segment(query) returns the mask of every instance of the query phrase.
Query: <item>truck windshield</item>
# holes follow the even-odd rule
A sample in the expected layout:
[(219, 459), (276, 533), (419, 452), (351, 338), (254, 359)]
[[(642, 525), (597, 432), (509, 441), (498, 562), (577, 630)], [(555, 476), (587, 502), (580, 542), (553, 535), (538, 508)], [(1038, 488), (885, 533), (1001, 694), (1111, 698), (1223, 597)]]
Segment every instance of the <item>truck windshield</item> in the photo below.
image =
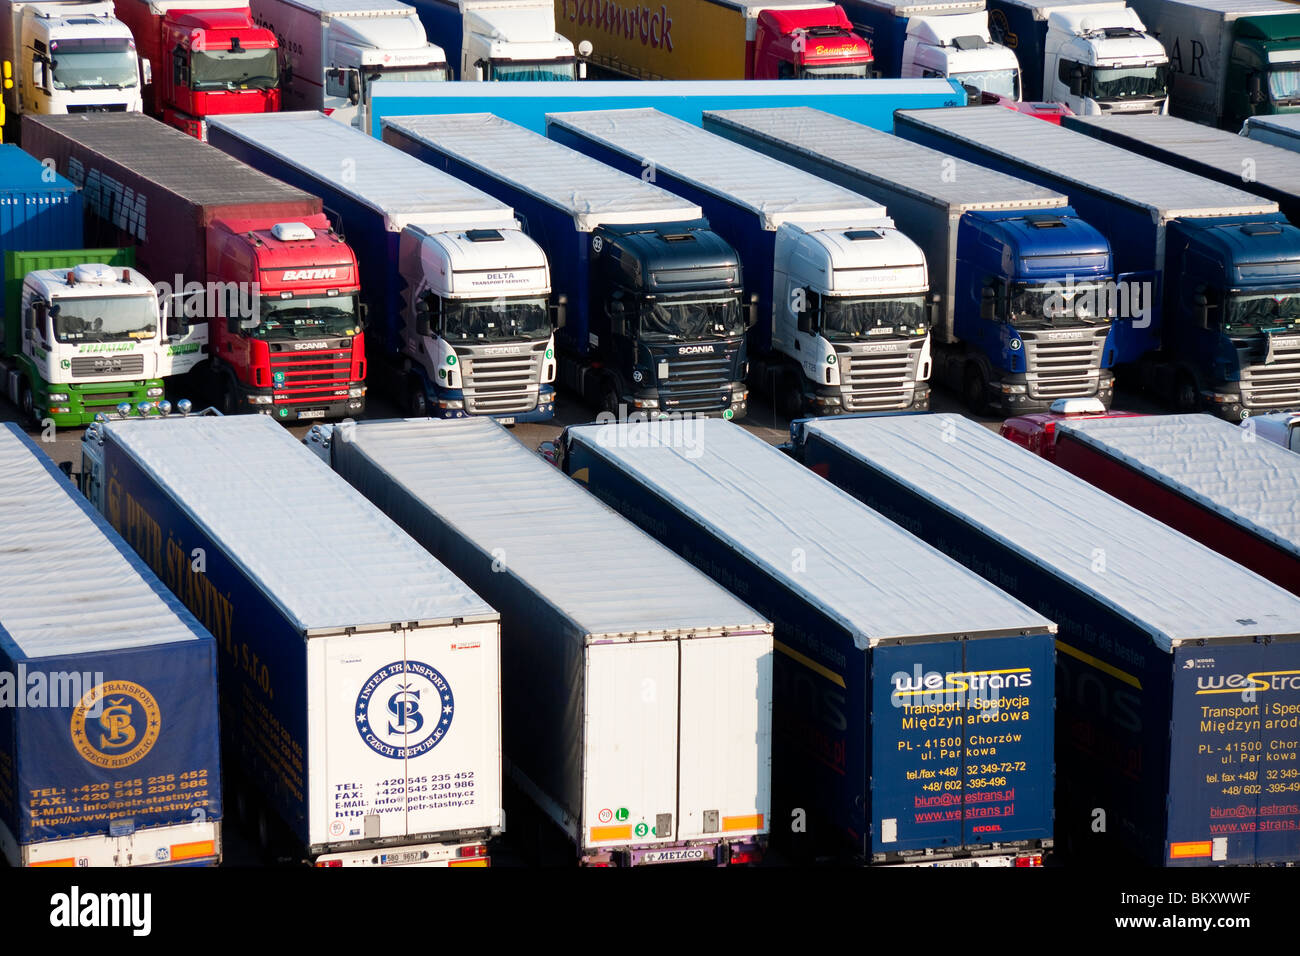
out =
[(113, 38), (77, 39), (73, 38), (52, 42), (53, 66), (53, 85), (56, 90), (75, 90), (121, 88), (135, 88), (138, 84), (138, 70), (134, 45), (130, 40)]
[(1284, 68), (1273, 69), (1268, 72), (1269, 91), (1275, 105), (1279, 106), (1300, 104), (1300, 64), (1291, 63)]
[(1008, 321), (1017, 327), (1050, 326), (1074, 327), (1080, 324), (1105, 324), (1114, 312), (1106, 287), (1095, 283), (1063, 286), (1059, 284), (1033, 287), (1020, 284), (1013, 286), (1010, 297)]
[(821, 327), (823, 336), (832, 341), (844, 341), (871, 336), (875, 329), (902, 327), (910, 332), (922, 326), (925, 320), (924, 295), (903, 296), (841, 297), (823, 297)]
[(301, 296), (285, 299), (274, 296), (262, 296), (259, 300), (259, 325), (244, 331), (251, 336), (268, 341), (355, 335), (359, 332), (355, 296), (351, 295), (323, 296)]
[(464, 343), (510, 340), (538, 340), (548, 338), (552, 331), (545, 297), (529, 297), (466, 301), (446, 300), (444, 335), (449, 342)]
[(1163, 98), (1167, 95), (1168, 65), (1161, 64), (1148, 67), (1126, 67), (1110, 68), (1094, 67), (1090, 69), (1090, 91), (1093, 98), (1099, 101), (1109, 101), (1139, 98)]
[(398, 82), (442, 82), (447, 80), (447, 71), (445, 66), (440, 65), (413, 67), (396, 67), (373, 70), (367, 73), (367, 82), (373, 82), (379, 80)]
[(745, 325), (741, 312), (738, 296), (734, 295), (724, 298), (657, 299), (645, 301), (641, 311), (640, 336), (650, 341), (733, 337), (744, 333)]
[(156, 334), (158, 317), (156, 300), (149, 296), (134, 295), (97, 298), (57, 298), (51, 305), (49, 311), (56, 342), (67, 343), (130, 341), (151, 338)]
[(952, 74), (950, 78), (956, 80), (965, 86), (969, 86), (981, 91), (1003, 96), (1019, 101), (1020, 95), (1018, 70), (1012, 69), (973, 71)]
[(1300, 290), (1285, 289), (1263, 293), (1231, 295), (1227, 297), (1222, 325), (1224, 332), (1228, 334), (1253, 332), (1263, 328), (1271, 328), (1283, 325), (1291, 326), (1300, 319)]
[(570, 61), (504, 62), (493, 62), (491, 69), (491, 79), (498, 81), (575, 81), (575, 63)]
[(270, 90), (279, 85), (279, 69), (276, 49), (241, 49), (236, 51), (195, 51), (192, 57), (192, 86), (195, 91), (250, 89)]
[(831, 64), (812, 66), (803, 66), (800, 71), (800, 78), (815, 79), (864, 79), (869, 78), (870, 63), (846, 63), (842, 64)]

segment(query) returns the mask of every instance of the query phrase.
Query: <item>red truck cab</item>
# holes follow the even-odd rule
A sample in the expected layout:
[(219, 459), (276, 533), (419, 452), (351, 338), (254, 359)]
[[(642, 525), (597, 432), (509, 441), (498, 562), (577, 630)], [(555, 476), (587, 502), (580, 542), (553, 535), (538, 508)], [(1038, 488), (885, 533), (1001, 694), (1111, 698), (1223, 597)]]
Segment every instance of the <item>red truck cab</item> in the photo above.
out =
[(865, 39), (853, 32), (852, 25), (842, 8), (838, 6), (795, 10), (765, 9), (759, 14), (751, 59), (751, 79), (863, 79), (870, 78), (873, 56), (870, 45)]
[(365, 358), (357, 260), (349, 245), (331, 229), (327, 216), (320, 213), (295, 222), (271, 222), (264, 220), (216, 219), (208, 231), (207, 258), (210, 282), (245, 284), (256, 298), (253, 313), (212, 319), (209, 331), (212, 365), (221, 385), (224, 413), (254, 412), (268, 414), (284, 422), (358, 416), (364, 411)]
[(1108, 411), (1097, 398), (1061, 399), (1052, 404), (1050, 411), (1023, 415), (1007, 419), (1001, 425), (1000, 434), (1011, 441), (1050, 461), (1055, 461), (1055, 427), (1058, 422), (1084, 419), (1138, 417), (1140, 413), (1120, 411)]
[(206, 116), (279, 111), (280, 100), (279, 49), (274, 33), (255, 24), (247, 4), (240, 5), (239, 0), (115, 0), (116, 15), (131, 29), (141, 61), (149, 61), (151, 82), (144, 89), (145, 111), (201, 140), (206, 140)]
[(982, 91), (980, 105), (999, 105), (1057, 125), (1061, 124), (1062, 117), (1075, 115), (1069, 106), (1063, 103), (1036, 101), (1018, 101), (1004, 95)]

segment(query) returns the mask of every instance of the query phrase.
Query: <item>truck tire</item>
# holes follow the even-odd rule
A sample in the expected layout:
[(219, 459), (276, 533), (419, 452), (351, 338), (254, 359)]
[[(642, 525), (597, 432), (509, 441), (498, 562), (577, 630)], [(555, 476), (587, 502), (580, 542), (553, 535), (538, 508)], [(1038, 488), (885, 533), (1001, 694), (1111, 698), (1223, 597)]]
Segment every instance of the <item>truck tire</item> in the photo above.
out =
[(1199, 411), (1200, 404), (1198, 391), (1195, 380), (1192, 374), (1185, 370), (1179, 370), (1175, 377), (1173, 400), (1174, 409), (1182, 414)]
[(780, 377), (776, 390), (777, 394), (778, 411), (783, 417), (792, 420), (801, 416), (804, 411), (804, 399), (802, 391), (802, 385), (797, 376), (787, 373)]
[(606, 380), (601, 392), (600, 407), (601, 411), (607, 412), (617, 418), (619, 414), (619, 410), (621, 402), (617, 387), (612, 380)]
[(990, 410), (987, 398), (987, 383), (982, 370), (978, 364), (972, 362), (967, 365), (963, 379), (963, 397), (968, 408), (973, 414), (982, 415), (988, 414)]
[(223, 415), (230, 416), (239, 413), (239, 398), (235, 379), (228, 374), (223, 377), (221, 385), (220, 406)]
[(422, 382), (415, 376), (411, 376), (408, 383), (406, 407), (409, 417), (416, 418), (423, 418), (428, 417), (429, 413), (427, 395)]
[(20, 414), (20, 420), (26, 425), (32, 428), (38, 427), (32, 391), (28, 382), (25, 377), (20, 380), (18, 402)]

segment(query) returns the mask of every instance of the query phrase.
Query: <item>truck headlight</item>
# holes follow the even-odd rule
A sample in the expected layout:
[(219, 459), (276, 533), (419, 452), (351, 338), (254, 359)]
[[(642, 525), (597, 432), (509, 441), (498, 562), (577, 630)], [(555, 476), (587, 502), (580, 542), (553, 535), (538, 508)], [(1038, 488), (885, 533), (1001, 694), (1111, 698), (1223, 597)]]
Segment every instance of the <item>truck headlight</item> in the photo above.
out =
[(1001, 392), (1005, 394), (1022, 394), (1027, 392), (1027, 386), (1023, 384), (1017, 384), (1002, 383), (998, 387)]
[(833, 395), (824, 396), (820, 395), (815, 398), (816, 404), (828, 406), (839, 406), (841, 403), (841, 397)]
[(747, 399), (747, 389), (742, 387), (738, 387), (732, 389), (731, 398), (732, 403), (744, 403)]
[(644, 409), (657, 409), (659, 406), (659, 400), (655, 398), (633, 399), (633, 408)]
[(146, 393), (147, 397), (155, 398), (163, 395), (164, 388), (158, 387), (147, 388)]
[(249, 397), (249, 403), (257, 405), (271, 405), (274, 401), (273, 396), (267, 395), (253, 395)]
[(438, 404), (440, 408), (447, 409), (461, 409), (465, 406), (463, 400), (439, 400)]
[(364, 396), (366, 392), (365, 387), (350, 387), (348, 393), (348, 397), (353, 398), (358, 398)]
[(65, 393), (49, 393), (47, 397), (49, 402), (65, 402), (69, 401), (69, 396)]

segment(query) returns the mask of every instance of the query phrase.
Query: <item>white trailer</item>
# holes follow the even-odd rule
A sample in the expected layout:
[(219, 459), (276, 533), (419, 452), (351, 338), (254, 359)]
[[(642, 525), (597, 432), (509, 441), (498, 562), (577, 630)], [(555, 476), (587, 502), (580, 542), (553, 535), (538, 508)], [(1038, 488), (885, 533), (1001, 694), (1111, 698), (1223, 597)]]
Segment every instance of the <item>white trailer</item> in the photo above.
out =
[(518, 443), (503, 427), (483, 419), (438, 422), (417, 420), (336, 425), (329, 450), (339, 473), (502, 611), (505, 750), (511, 777), (566, 833), (586, 863), (634, 865), (699, 860), (724, 864), (754, 858), (769, 831), (773, 624)]
[(249, 0), (254, 22), (274, 32), (286, 58), (282, 81), (282, 110), (323, 110), (334, 118), (368, 131), (367, 118), (371, 84), (378, 79), (410, 82), (447, 80), (447, 60), (441, 48), (429, 42), (414, 7), (396, 0)]

